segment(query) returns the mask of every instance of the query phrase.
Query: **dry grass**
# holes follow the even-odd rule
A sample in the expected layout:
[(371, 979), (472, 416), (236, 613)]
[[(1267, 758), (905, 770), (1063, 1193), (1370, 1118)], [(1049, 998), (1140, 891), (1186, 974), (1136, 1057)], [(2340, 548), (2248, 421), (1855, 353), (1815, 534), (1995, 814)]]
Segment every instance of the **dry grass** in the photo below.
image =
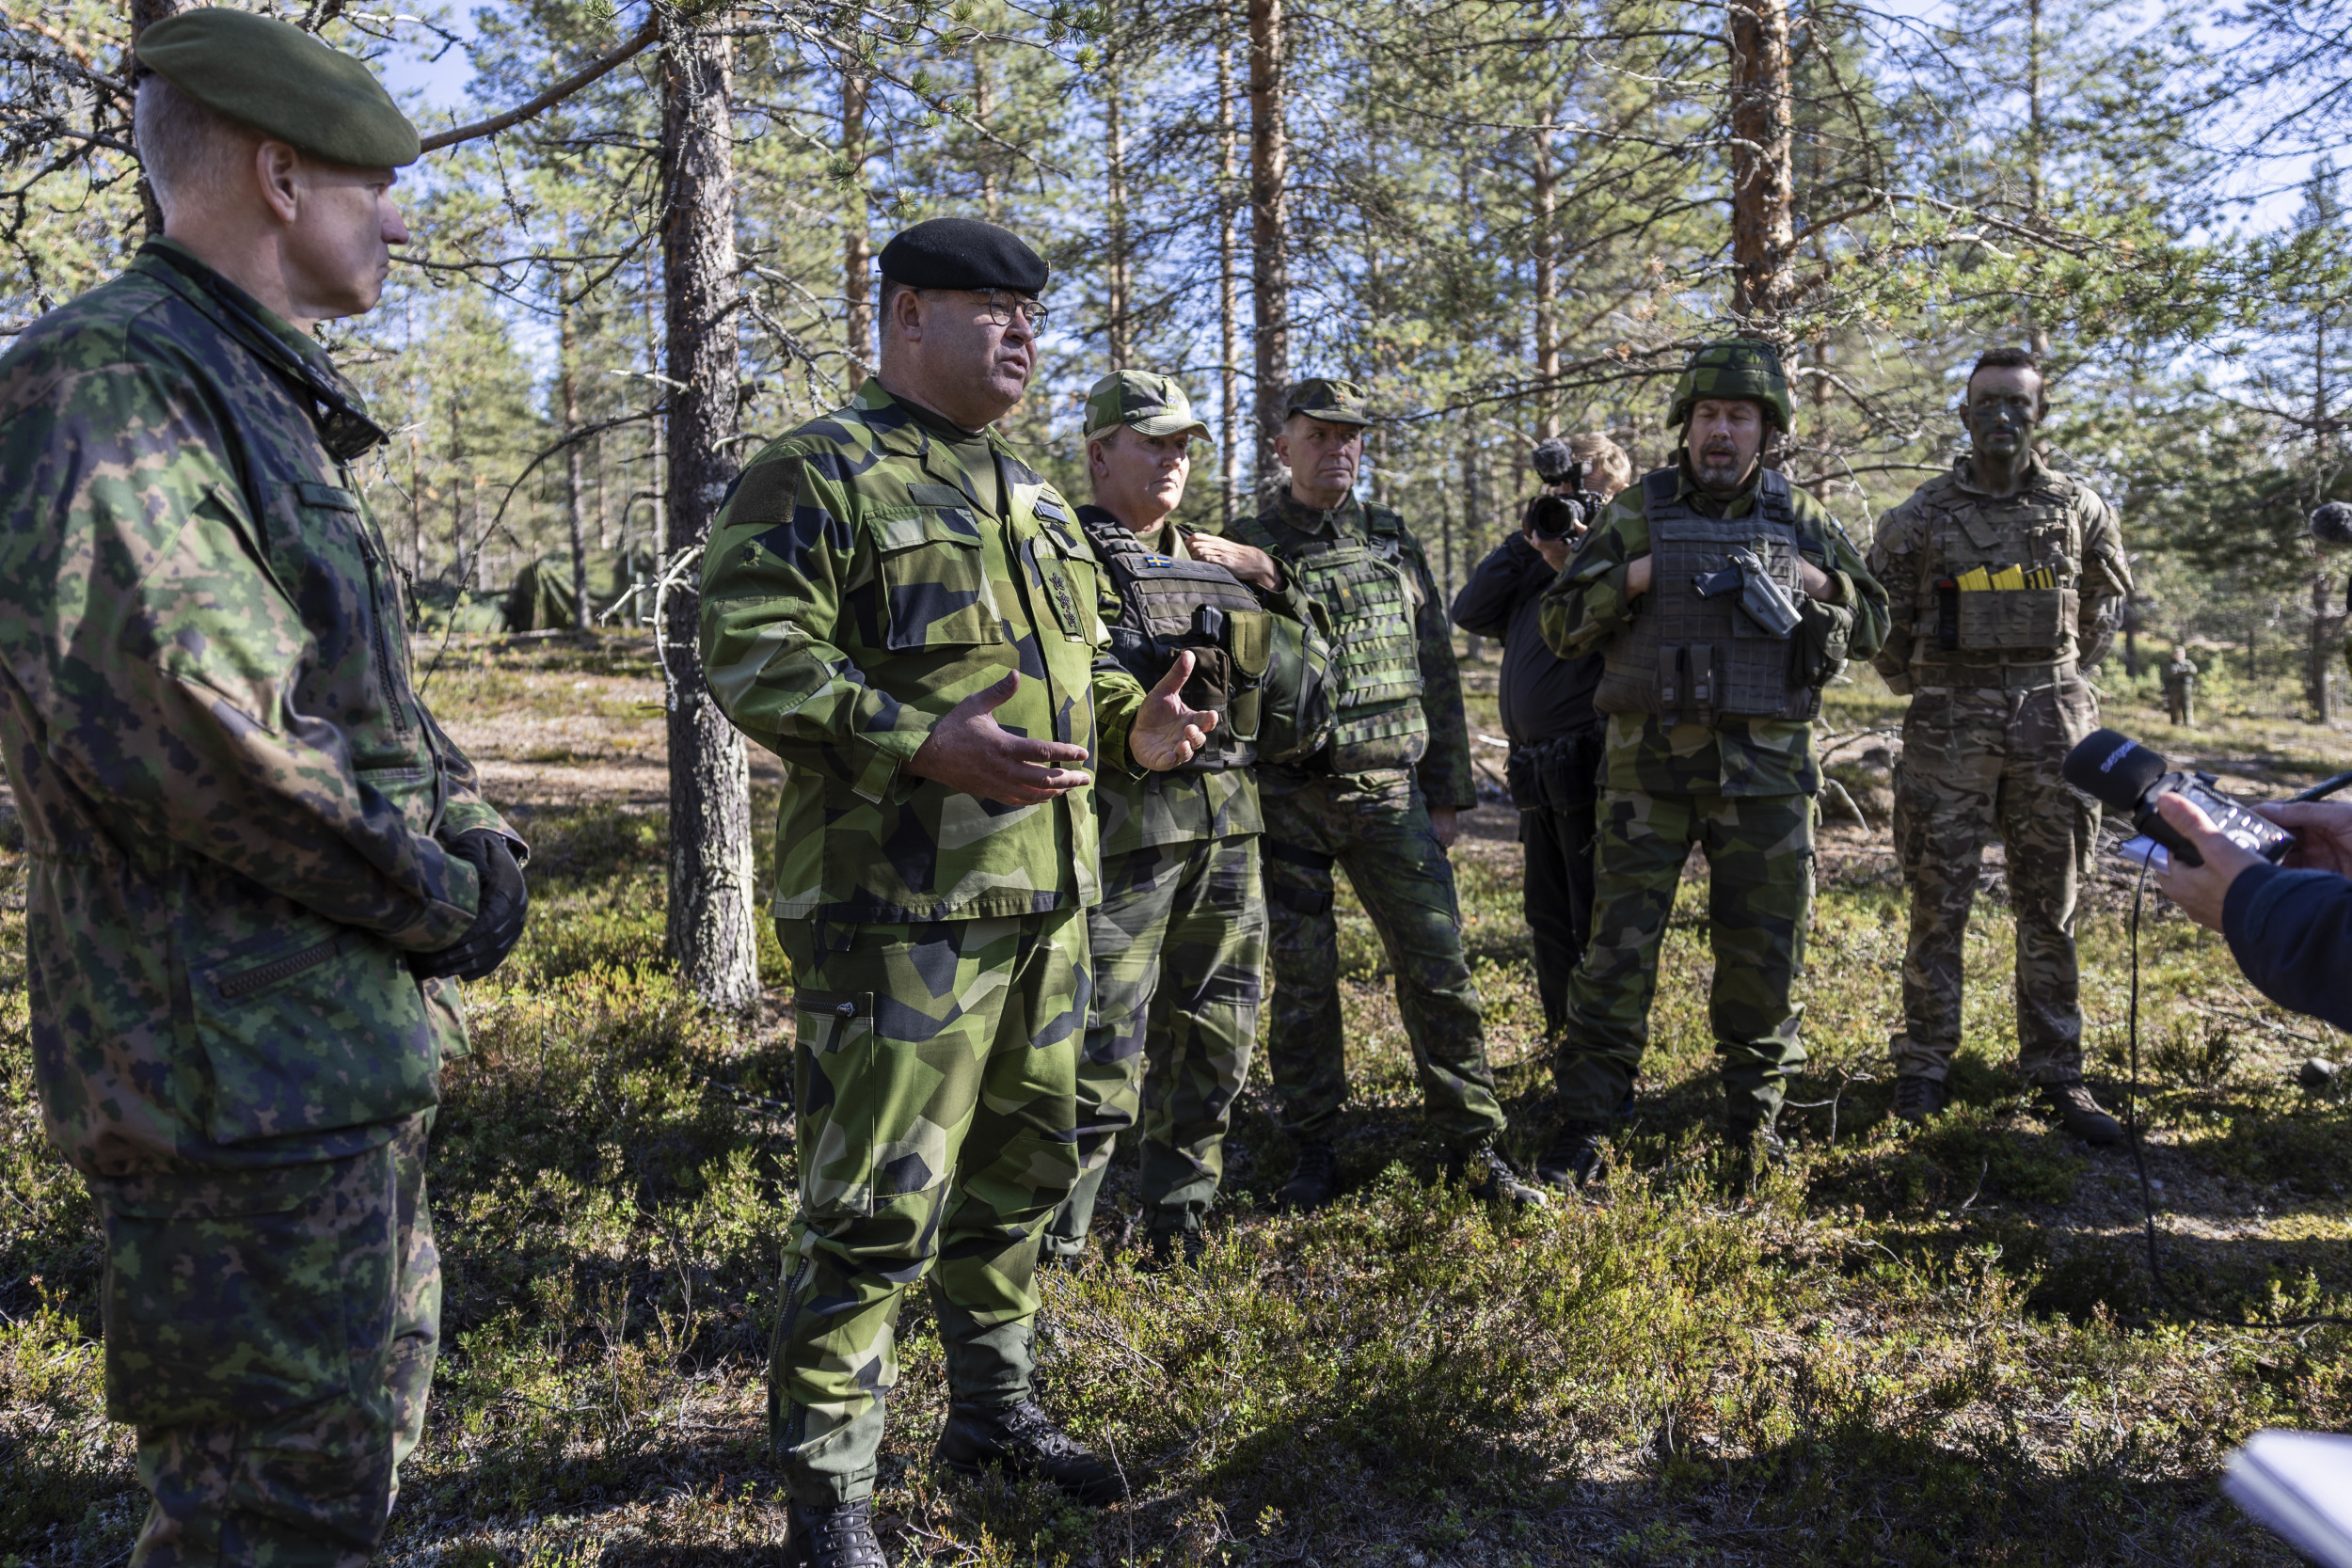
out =
[[(1290, 1156), (1257, 1092), (1238, 1115), (1227, 1220), (1200, 1270), (1152, 1278), (1117, 1255), (1047, 1281), (1046, 1402), (1140, 1481), (1136, 1503), (1091, 1513), (1034, 1489), (947, 1483), (926, 1465), (945, 1389), (928, 1308), (912, 1307), (881, 1497), (897, 1560), (909, 1563), (2285, 1563), (2289, 1557), (2215, 1497), (2218, 1456), (2259, 1424), (2352, 1425), (2344, 1332), (2219, 1329), (2181, 1316), (2184, 1302), (2262, 1315), (2352, 1306), (2347, 1106), (2292, 1087), (2293, 1063), (2342, 1042), (2250, 995), (2217, 941), (2164, 913), (2146, 931), (2151, 1153), (2174, 1301), (2150, 1291), (2126, 1160), (2067, 1145), (2005, 1074), (2010, 926), (1995, 882), (1971, 935), (1968, 1034), (1954, 1112), (1922, 1133), (1891, 1123), (1883, 1055), (1902, 938), (1901, 895), (1877, 833), (1832, 828), (1805, 999), (1815, 1068), (1791, 1116), (1797, 1158), (1758, 1195), (1735, 1201), (1723, 1186), (1695, 886), (1670, 933), (1644, 1113), (1600, 1203), (1499, 1223), (1439, 1184), (1375, 942), (1352, 908), (1342, 930), (1357, 1096), (1342, 1130), (1347, 1200), (1307, 1221), (1266, 1212)], [(536, 919), (516, 962), (474, 995), (478, 1053), (450, 1070), (431, 1176), (449, 1279), (442, 1374), (387, 1556), (419, 1565), (771, 1562), (783, 1535), (777, 1475), (764, 1449), (764, 1356), (793, 1175), (787, 1041), (773, 1027), (729, 1033), (679, 995), (662, 959), (659, 688), (626, 649), (536, 645), (451, 660), (434, 696), (535, 841)], [(120, 1560), (140, 1512), (125, 1434), (103, 1420), (94, 1335), (99, 1255), (87, 1196), (42, 1145), (24, 1041), (20, 858), (4, 854), (0, 879), (0, 1561), (94, 1566)], [(1506, 814), (1486, 810), (1456, 856), (1495, 1058), (1523, 1141), (1541, 1139), (1548, 1088)], [(2339, 736), (2278, 722), (2224, 725), (2199, 737), (2222, 771), (2275, 787), (2327, 770)], [(2092, 1047), (2110, 1082), (2122, 1073), (2122, 888), (2103, 884), (2084, 918)], [(1841, 731), (1887, 723), (1893, 705), (1858, 684), (1832, 708)], [(1104, 1221), (1114, 1242), (1134, 1191), (1120, 1170)], [(2163, 747), (2180, 742), (2135, 710), (2116, 716)], [(1866, 810), (1872, 771), (1856, 756), (1850, 787)]]

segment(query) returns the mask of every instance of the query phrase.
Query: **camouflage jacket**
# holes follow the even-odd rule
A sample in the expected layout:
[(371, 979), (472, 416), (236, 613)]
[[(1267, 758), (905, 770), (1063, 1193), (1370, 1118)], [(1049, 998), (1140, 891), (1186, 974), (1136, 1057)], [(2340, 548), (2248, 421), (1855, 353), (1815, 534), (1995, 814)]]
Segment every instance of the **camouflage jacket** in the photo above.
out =
[[(1718, 792), (1729, 797), (1811, 793), (1820, 787), (1820, 768), (1809, 721), (1722, 717), (1713, 724), (1665, 721), (1654, 714), (1610, 714), (1603, 786), (1616, 793), (1678, 794)], [(1625, 598), (1626, 567), (1651, 550), (1644, 483), (1637, 483), (1619, 493), (1545, 595), (1541, 623), (1547, 642), (1565, 658), (1600, 652), (1640, 614), (1644, 601)], [(1803, 557), (1831, 575), (1835, 591), (1827, 602), (1803, 598), (1797, 637), (1820, 636), (1833, 626), (1844, 631), (1850, 655), (1867, 658), (1886, 634), (1886, 595), (1840, 526), (1807, 492), (1791, 489)], [(1724, 502), (1700, 492), (1686, 467), (1679, 467), (1678, 494), (1704, 515), (1727, 518), (1745, 516), (1754, 506), (1755, 485)]]
[[(1405, 563), (1418, 584), (1417, 602), (1410, 607), (1422, 688), (1420, 702), (1428, 730), (1426, 748), (1414, 768), (1425, 800), (1431, 806), (1469, 809), (1475, 806), (1468, 726), (1450, 627), (1422, 546), (1395, 514), (1383, 512), (1402, 547)], [(1227, 536), (1263, 550), (1289, 568), (1300, 559), (1303, 547), (1332, 539), (1369, 540), (1372, 510), (1352, 495), (1328, 513), (1308, 508), (1286, 488), (1276, 501), (1252, 519), (1236, 519)]]
[(49, 1133), (75, 1166), (99, 1179), (312, 1163), (381, 1144), (400, 1119), (436, 1102), (438, 1063), (465, 1041), (453, 982), (419, 987), (405, 953), (445, 946), (467, 930), (478, 904), (477, 874), (435, 837), (502, 824), (412, 688), (398, 589), (383, 542), (350, 469), (328, 455), (290, 361), (335, 377), (320, 348), (173, 245), (153, 242), (122, 276), (37, 321), (0, 359), (0, 743), (24, 825), (33, 1051)]
[[(1154, 847), (1255, 834), (1263, 831), (1254, 768), (1232, 767), (1200, 774), (1176, 770), (1134, 776), (1122, 770), (1106, 770), (1098, 777), (1095, 792), (1104, 860)], [(1268, 611), (1302, 622), (1310, 614), (1304, 597), (1292, 586), (1265, 591), (1245, 583)], [(1170, 522), (1144, 542), (1160, 553), (1180, 560), (1193, 560), (1182, 531)], [(1103, 519), (1116, 521), (1098, 509), (1081, 508)]]
[(1017, 670), (1024, 680), (994, 716), (1007, 729), (1088, 747), (1090, 768), (1136, 773), (1127, 741), (1144, 689), (1109, 657), (1105, 616), (1117, 604), (1070, 505), (992, 432), (1005, 515), (991, 515), (961, 460), (876, 381), (867, 380), (849, 406), (809, 421), (755, 455), (713, 529), (704, 560), (700, 643), (707, 679), (723, 710), (748, 736), (789, 764), (779, 812), (773, 912), (779, 918), (883, 922), (993, 917), (1089, 906), (1100, 900), (1094, 787), (1080, 787), (1044, 804), (1010, 808), (961, 793), (902, 768), (950, 707)]
[[(1899, 695), (1919, 685), (1964, 686), (1986, 671), (1994, 686), (2003, 662), (2043, 664), (2073, 658), (2086, 668), (2099, 663), (2110, 648), (2131, 584), (2115, 514), (2089, 485), (2033, 458), (2018, 494), (1996, 499), (1977, 486), (1970, 457), (1962, 456), (1949, 473), (1931, 479), (1882, 517), (1868, 558), (1868, 568), (1886, 584), (1891, 597), (1889, 635), (1872, 662)], [(2055, 640), (2045, 648), (2019, 651), (1942, 646), (1938, 583), (1971, 566), (2013, 564), (2049, 567), (2063, 608), (2032, 635), (2036, 642), (2046, 630)]]

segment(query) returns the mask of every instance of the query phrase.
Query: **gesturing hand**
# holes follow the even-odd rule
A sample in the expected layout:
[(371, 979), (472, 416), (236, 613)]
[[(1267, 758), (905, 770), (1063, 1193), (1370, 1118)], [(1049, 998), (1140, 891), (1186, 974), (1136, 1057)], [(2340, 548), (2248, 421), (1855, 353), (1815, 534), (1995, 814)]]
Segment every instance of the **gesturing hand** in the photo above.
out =
[(1214, 711), (1190, 709), (1182, 700), (1181, 689), (1195, 666), (1192, 653), (1180, 651), (1168, 672), (1149, 693), (1130, 730), (1130, 752), (1137, 764), (1152, 771), (1166, 771), (1189, 762), (1218, 721)]
[(1016, 672), (951, 707), (905, 766), (909, 771), (960, 792), (1009, 805), (1039, 804), (1091, 781), (1088, 771), (1061, 765), (1085, 762), (1084, 747), (1017, 736), (998, 725), (993, 711), (1015, 694), (1022, 677)]
[(1270, 591), (1279, 588), (1280, 577), (1279, 568), (1271, 556), (1257, 547), (1226, 539), (1218, 535), (1197, 533), (1187, 537), (1186, 546), (1197, 560), (1220, 566), (1240, 580)]

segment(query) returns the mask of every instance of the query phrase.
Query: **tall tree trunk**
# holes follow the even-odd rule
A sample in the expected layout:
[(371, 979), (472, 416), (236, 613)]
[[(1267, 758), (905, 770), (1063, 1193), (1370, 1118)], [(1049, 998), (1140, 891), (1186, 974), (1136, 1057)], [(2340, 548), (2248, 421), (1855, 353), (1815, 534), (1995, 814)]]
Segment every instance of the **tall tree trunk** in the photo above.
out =
[[(134, 48), (148, 26), (201, 4), (204, 0), (129, 0), (130, 40)], [(163, 236), (166, 219), (151, 185), (143, 171), (136, 184), (146, 235), (151, 238)], [(123, 75), (130, 75), (130, 60), (126, 57)]]
[(1229, 11), (1219, 8), (1216, 51), (1217, 130), (1219, 153), (1218, 220), (1218, 301), (1220, 339), (1221, 453), (1220, 521), (1229, 531), (1235, 517), (1240, 482), (1239, 454), (1239, 369), (1237, 354), (1237, 137)]
[(591, 626), (587, 560), (585, 444), (575, 437), (580, 424), (576, 362), (577, 343), (573, 328), (573, 310), (566, 305), (559, 316), (559, 354), (560, 386), (566, 461), (566, 512), (571, 557), (571, 583), (573, 594), (573, 631), (585, 634)]
[(866, 179), (866, 118), (869, 82), (862, 73), (844, 72), (841, 87), (841, 135), (843, 154), (851, 174), (845, 197), (844, 291), (850, 380), (852, 389), (872, 373), (876, 329), (872, 299), (870, 223)]
[(1790, 302), (1793, 246), (1792, 124), (1789, 69), (1789, 22), (1786, 0), (1729, 0), (1730, 87), (1733, 185), (1732, 204), (1735, 282), (1731, 309), (1744, 327), (1778, 341), (1782, 318)]
[(2307, 689), (2314, 721), (2325, 725), (2334, 718), (2332, 673), (2343, 621), (2332, 610), (2329, 573), (2314, 570), (2310, 578), (2311, 612), (2311, 633), (2307, 655)]
[(1534, 326), (1536, 372), (1541, 386), (1538, 438), (1552, 438), (1561, 435), (1557, 384), (1560, 369), (1556, 213), (1557, 174), (1553, 161), (1554, 127), (1564, 107), (1556, 104), (1548, 109), (1545, 125), (1534, 136), (1532, 168), (1534, 278)]
[[(984, 140), (976, 144), (974, 157), (978, 166), (983, 217), (990, 223), (1001, 223), (1001, 194), (995, 148)], [(992, 85), (984, 45), (976, 40), (972, 46), (973, 71), (972, 118), (976, 124), (986, 127), (992, 109)]]
[[(731, 477), (738, 406), (737, 295), (730, 91), (732, 40), (723, 36), (696, 34), (683, 18), (672, 18), (663, 26), (662, 237), (670, 412), (667, 486), (669, 543), (673, 552), (702, 545)], [(696, 649), (699, 598), (691, 571), (687, 582), (667, 594), (663, 626), (670, 790), (667, 944), (692, 990), (710, 1006), (739, 1014), (754, 1011), (759, 997), (753, 905), (754, 871), (746, 754), (742, 738), (710, 700)]]
[(1106, 136), (1106, 188), (1109, 250), (1106, 271), (1106, 333), (1109, 368), (1115, 372), (1127, 368), (1132, 357), (1131, 306), (1132, 279), (1121, 78), (1118, 55), (1114, 45), (1106, 56), (1104, 73), (1104, 126)]
[[(2044, 166), (2046, 149), (2043, 101), (2043, 24), (2042, 0), (2028, 0), (2027, 77), (2028, 98), (2028, 231), (2038, 231), (2045, 202)], [(2023, 296), (2022, 309), (2030, 345), (2037, 356), (2046, 356), (2051, 349), (2048, 330), (2040, 319), (2030, 293)]]
[(1279, 430), (1289, 374), (1289, 287), (1287, 229), (1287, 145), (1285, 124), (1282, 0), (1247, 0), (1248, 29), (1248, 86), (1251, 129), (1250, 184), (1257, 468), (1261, 484), (1271, 482), (1279, 472), (1272, 438)]

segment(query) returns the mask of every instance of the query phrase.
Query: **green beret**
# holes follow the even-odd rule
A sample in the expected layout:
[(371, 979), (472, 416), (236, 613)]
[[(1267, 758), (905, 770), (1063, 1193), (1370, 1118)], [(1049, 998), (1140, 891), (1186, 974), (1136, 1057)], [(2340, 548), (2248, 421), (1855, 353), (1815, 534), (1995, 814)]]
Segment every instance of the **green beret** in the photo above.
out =
[(1367, 397), (1362, 388), (1354, 382), (1339, 378), (1316, 377), (1295, 382), (1288, 389), (1284, 404), (1284, 420), (1296, 413), (1326, 422), (1364, 426), (1373, 422)]
[(227, 7), (205, 7), (179, 13), (146, 27), (135, 45), (138, 62), (199, 104), (317, 157), (358, 167), (397, 167), (416, 163), (421, 152), (419, 135), (367, 64), (282, 21)]

